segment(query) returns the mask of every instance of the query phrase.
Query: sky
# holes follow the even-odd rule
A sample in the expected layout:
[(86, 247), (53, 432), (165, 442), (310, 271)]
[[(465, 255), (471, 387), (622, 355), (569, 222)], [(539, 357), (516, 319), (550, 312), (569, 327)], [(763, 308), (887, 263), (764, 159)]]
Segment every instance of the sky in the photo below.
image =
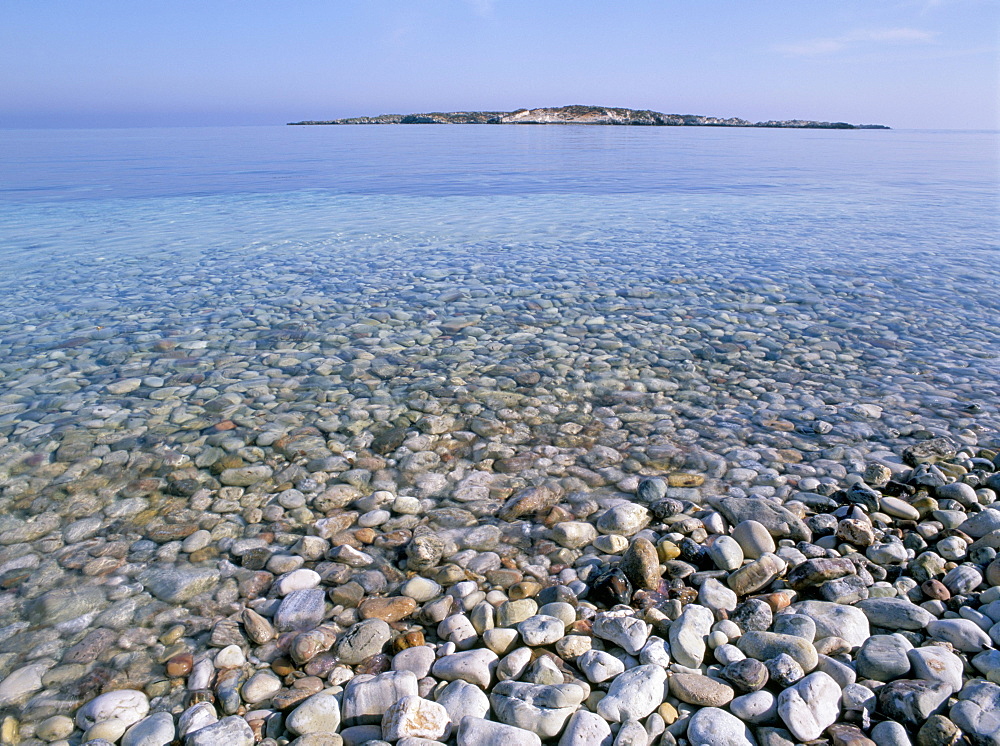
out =
[(469, 110), (496, 110), (581, 104), (651, 109), (668, 113), (737, 116), (755, 121), (793, 118), (885, 124), (899, 128), (1000, 129), (1000, 0), (625, 0), (112, 0), (0, 0), (0, 127), (63, 127), (253, 125), (387, 113)]

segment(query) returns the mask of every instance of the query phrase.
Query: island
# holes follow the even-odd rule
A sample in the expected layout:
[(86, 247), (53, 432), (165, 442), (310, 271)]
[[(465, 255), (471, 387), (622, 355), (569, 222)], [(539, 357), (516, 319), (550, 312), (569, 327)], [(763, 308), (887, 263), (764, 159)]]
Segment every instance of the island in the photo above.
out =
[(383, 124), (546, 124), (661, 126), (693, 126), (822, 129), (890, 129), (887, 125), (871, 124), (858, 125), (842, 122), (827, 122), (804, 120), (776, 120), (753, 122), (739, 118), (722, 118), (709, 116), (669, 114), (653, 111), (611, 107), (573, 105), (553, 108), (520, 109), (513, 111), (438, 112), (415, 114), (390, 114), (329, 120), (311, 120), (287, 123), (291, 125), (360, 125)]

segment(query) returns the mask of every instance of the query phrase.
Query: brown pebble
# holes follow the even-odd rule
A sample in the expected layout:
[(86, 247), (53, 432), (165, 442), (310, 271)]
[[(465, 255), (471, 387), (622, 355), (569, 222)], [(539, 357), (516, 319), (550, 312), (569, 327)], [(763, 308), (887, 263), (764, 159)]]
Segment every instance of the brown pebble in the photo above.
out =
[(195, 690), (188, 692), (185, 698), (187, 707), (204, 702), (215, 704), (215, 695), (211, 690), (207, 689), (202, 690)]
[(312, 695), (309, 691), (300, 689), (290, 688), (281, 690), (271, 698), (271, 708), (277, 710), (287, 710), (294, 707)]
[(370, 528), (360, 528), (354, 532), (354, 535), (357, 540), (363, 544), (369, 544), (373, 543), (377, 535), (374, 529)]
[(788, 607), (795, 600), (797, 593), (790, 589), (785, 589), (766, 594), (759, 595), (751, 597), (764, 601), (771, 608), (772, 613), (776, 613)]
[(304, 691), (313, 694), (322, 691), (325, 687), (323, 680), (317, 676), (306, 676), (295, 681), (292, 685), (292, 689)]
[(926, 596), (931, 599), (943, 601), (948, 601), (951, 597), (951, 593), (943, 583), (935, 579), (930, 579), (921, 584), (921, 589)]
[(339, 661), (333, 653), (325, 652), (318, 655), (307, 663), (303, 669), (306, 674), (311, 677), (324, 677), (331, 671), (339, 665)]
[(271, 662), (271, 670), (278, 676), (283, 677), (292, 673), (295, 669), (294, 664), (288, 658), (280, 657)]
[(209, 561), (218, 557), (220, 553), (218, 548), (214, 546), (208, 546), (190, 553), (189, 560), (193, 563), (199, 563)]
[(193, 656), (189, 653), (184, 653), (173, 656), (166, 663), (166, 671), (167, 675), (173, 678), (184, 676), (191, 672), (193, 665)]
[(238, 586), (238, 590), (242, 598), (257, 598), (266, 595), (274, 579), (274, 574), (262, 570), (253, 572), (251, 576), (239, 581)]
[(395, 651), (398, 652), (413, 647), (418, 647), (424, 645), (425, 638), (422, 630), (418, 629), (407, 632), (395, 638), (393, 645)]
[(365, 674), (371, 674), (376, 675), (390, 670), (391, 664), (391, 657), (382, 653), (371, 656), (366, 659), (357, 667), (356, 672), (358, 675)]
[(526, 581), (522, 581), (510, 587), (508, 597), (512, 600), (518, 600), (535, 596), (541, 591), (542, 587), (539, 583), (530, 580)]
[(254, 741), (258, 743), (264, 739), (265, 735), (265, 730), (266, 721), (262, 718), (256, 718), (247, 721), (247, 724), (250, 728), (253, 735)]
[(397, 548), (405, 545), (412, 539), (412, 532), (402, 529), (383, 534), (375, 538), (373, 542), (374, 546), (381, 548)]
[(571, 512), (559, 506), (554, 506), (548, 513), (543, 520), (543, 524), (547, 527), (550, 528), (560, 523), (573, 520), (574, 516)]
[(668, 486), (676, 488), (688, 488), (699, 487), (703, 485), (705, 480), (704, 475), (681, 473), (675, 473), (667, 476)]
[(829, 727), (828, 732), (831, 738), (833, 746), (876, 746), (875, 742), (865, 736), (863, 732), (856, 726), (842, 723), (838, 723)]
[(386, 598), (367, 598), (358, 606), (361, 619), (369, 619), (376, 618), (388, 622), (396, 622), (409, 616), (418, 608), (414, 599), (404, 596)]
[(486, 576), (487, 581), (491, 584), (503, 588), (508, 588), (523, 580), (523, 573), (517, 570), (507, 569), (496, 569), (487, 571)]

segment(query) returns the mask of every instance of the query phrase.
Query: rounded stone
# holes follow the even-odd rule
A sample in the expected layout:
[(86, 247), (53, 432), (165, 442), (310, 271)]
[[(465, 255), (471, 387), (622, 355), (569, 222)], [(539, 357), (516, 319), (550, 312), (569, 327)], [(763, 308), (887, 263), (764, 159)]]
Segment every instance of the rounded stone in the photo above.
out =
[(384, 646), (391, 638), (391, 629), (387, 623), (380, 619), (370, 619), (357, 623), (347, 631), (338, 643), (337, 652), (338, 656), (342, 662), (348, 665), (356, 665), (373, 655), (381, 652)]
[(722, 707), (729, 703), (735, 696), (733, 688), (717, 680), (704, 675), (675, 673), (670, 676), (668, 681), (670, 694), (683, 702), (699, 706)]
[(746, 558), (757, 559), (767, 553), (772, 553), (777, 549), (774, 540), (770, 533), (764, 525), (754, 520), (746, 520), (733, 527), (732, 537), (740, 546)]
[(718, 569), (728, 571), (736, 570), (742, 565), (744, 558), (744, 550), (736, 540), (729, 536), (721, 535), (715, 537), (707, 545), (706, 551)]
[(86, 704), (78, 710), (75, 718), (77, 726), (84, 730), (88, 730), (96, 724), (104, 721), (115, 720), (121, 721), (127, 727), (144, 718), (149, 712), (149, 699), (143, 692), (125, 689), (108, 692), (97, 697)]
[(753, 746), (757, 743), (749, 729), (743, 722), (733, 715), (721, 709), (713, 707), (706, 707), (697, 711), (688, 721), (686, 733), (689, 743), (699, 746)]
[(176, 732), (173, 718), (170, 712), (157, 712), (136, 723), (127, 730), (121, 740), (121, 746), (168, 746), (174, 742)]
[(565, 635), (565, 625), (563, 621), (555, 617), (540, 615), (535, 615), (521, 622), (517, 626), (518, 632), (525, 644), (533, 647), (553, 644)]
[(818, 739), (826, 727), (836, 722), (840, 712), (841, 689), (834, 679), (822, 672), (814, 672), (780, 693), (776, 710), (790, 732), (797, 738), (803, 741)]

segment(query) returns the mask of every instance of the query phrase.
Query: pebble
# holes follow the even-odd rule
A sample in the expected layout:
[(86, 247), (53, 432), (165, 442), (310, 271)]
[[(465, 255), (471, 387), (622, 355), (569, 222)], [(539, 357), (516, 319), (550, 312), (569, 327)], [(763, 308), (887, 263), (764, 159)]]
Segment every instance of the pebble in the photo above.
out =
[(880, 710), (888, 717), (911, 727), (918, 728), (933, 714), (937, 712), (943, 707), (951, 693), (951, 687), (943, 682), (901, 679), (889, 683), (879, 689), (878, 700)]
[[(612, 731), (608, 722), (598, 715), (586, 710), (578, 710), (571, 716), (559, 741), (559, 746), (587, 746), (591, 744), (603, 744), (612, 742)], [(621, 731), (619, 731), (619, 739), (621, 736)]]
[(637, 655), (646, 644), (652, 629), (651, 625), (633, 615), (631, 611), (621, 611), (599, 612), (593, 619), (592, 626), (594, 634), (619, 646), (631, 655)]
[(174, 721), (172, 715), (167, 712), (157, 712), (132, 725), (124, 734), (121, 740), (121, 746), (168, 746), (173, 743), (176, 735)]
[(712, 612), (704, 607), (692, 604), (685, 607), (680, 617), (670, 625), (669, 634), (669, 642), (671, 655), (678, 663), (689, 668), (696, 668), (700, 666), (704, 658), (707, 646), (706, 639), (711, 632), (711, 627), (715, 620)]
[(316, 588), (293, 590), (283, 598), (274, 616), (274, 624), (279, 632), (288, 631), (313, 629), (323, 621), (325, 610), (325, 593), (320, 589)]
[(907, 651), (907, 656), (912, 668), (912, 672), (915, 677), (929, 681), (937, 681), (948, 685), (954, 693), (960, 692), (963, 685), (963, 663), (959, 657), (945, 648), (937, 645), (930, 645), (922, 647), (912, 648)]
[(77, 726), (84, 730), (88, 730), (96, 724), (111, 720), (118, 720), (127, 727), (144, 718), (149, 712), (149, 698), (142, 692), (134, 690), (123, 689), (105, 693), (92, 700), (78, 710), (75, 719)]
[(913, 746), (904, 726), (897, 722), (891, 720), (887, 720), (875, 725), (872, 729), (871, 734), (876, 744), (888, 746)]
[(736, 644), (739, 649), (749, 657), (762, 661), (766, 661), (783, 654), (789, 656), (806, 672), (812, 671), (818, 663), (818, 655), (814, 646), (808, 641), (800, 637), (768, 632), (752, 631), (744, 634), (738, 639)]
[(231, 746), (252, 746), (255, 742), (253, 731), (242, 717), (236, 716), (229, 716), (195, 731), (189, 732), (185, 739), (185, 746), (217, 746), (222, 743)]
[(585, 691), (577, 685), (538, 685), (525, 682), (501, 681), (493, 689), (490, 695), (490, 705), (499, 722), (531, 731), (543, 739), (553, 738), (561, 732), (567, 721), (585, 697)]
[(908, 653), (914, 647), (908, 640), (900, 635), (874, 635), (866, 640), (859, 650), (856, 660), (856, 668), (858, 675), (862, 678), (885, 682), (905, 676), (910, 671), (911, 665)]
[(824, 729), (835, 722), (840, 712), (841, 689), (831, 677), (821, 672), (815, 672), (805, 677), (795, 684), (781, 692), (777, 701), (777, 711), (788, 730), (797, 738), (803, 741), (807, 741), (819, 738)]
[(691, 744), (699, 746), (755, 746), (756, 742), (748, 727), (736, 717), (724, 710), (714, 707), (706, 707), (697, 711), (688, 721), (686, 732), (687, 739)]
[(253, 674), (243, 686), (241, 690), (243, 700), (249, 704), (257, 704), (265, 701), (282, 689), (281, 679), (264, 669)]
[(593, 683), (598, 683), (612, 679), (625, 671), (625, 663), (605, 651), (589, 650), (576, 659), (575, 666)]
[(611, 723), (622, 722), (630, 718), (640, 720), (648, 716), (664, 701), (666, 677), (664, 669), (656, 665), (645, 664), (630, 669), (613, 679), (607, 694), (598, 704), (597, 713)]
[(457, 742), (458, 746), (541, 746), (541, 738), (533, 732), (521, 728), (470, 716), (466, 716), (462, 720), (458, 729)]
[(652, 543), (645, 537), (637, 536), (632, 541), (627, 550), (622, 555), (618, 565), (635, 588), (655, 590), (659, 587), (661, 572), (660, 565), (656, 549)]
[(890, 597), (870, 599), (859, 601), (856, 605), (864, 614), (872, 626), (880, 627), (893, 630), (918, 630), (923, 629), (934, 620), (934, 616), (924, 609), (903, 598)]
[(498, 662), (498, 656), (493, 651), (486, 649), (479, 649), (449, 655), (437, 659), (433, 665), (432, 671), (433, 675), (446, 681), (462, 680), (475, 685), (483, 689), (488, 689)]
[(777, 716), (777, 699), (772, 693), (766, 690), (761, 690), (748, 693), (733, 699), (729, 704), (729, 710), (743, 722), (757, 724), (772, 722)]
[(766, 527), (757, 521), (751, 519), (740, 522), (733, 528), (732, 538), (738, 543), (746, 558), (758, 559), (765, 554), (776, 552), (776, 546), (774, 540)]
[(944, 619), (930, 622), (927, 626), (927, 632), (932, 638), (948, 642), (957, 649), (969, 653), (977, 653), (992, 645), (989, 635), (973, 622), (966, 619)]
[(853, 647), (860, 647), (870, 635), (870, 627), (866, 614), (858, 607), (822, 601), (803, 601), (790, 606), (794, 613), (803, 615), (812, 619), (816, 627), (816, 640), (832, 637), (837, 637), (846, 641)]
[(670, 694), (683, 702), (694, 705), (714, 707), (722, 707), (729, 703), (735, 696), (733, 688), (707, 676), (689, 674), (673, 673), (668, 680)]
[(469, 716), (477, 718), (485, 718), (490, 709), (490, 703), (487, 695), (479, 687), (461, 680), (455, 680), (450, 682), (441, 690), (436, 699), (437, 703), (443, 706), (447, 710), (453, 728), (457, 728), (464, 717)]
[(20, 704), (34, 693), (43, 688), (42, 677), (50, 667), (44, 663), (34, 663), (17, 669), (4, 678), (0, 685), (0, 706), (7, 706)]
[(730, 536), (719, 535), (714, 537), (706, 546), (707, 553), (718, 569), (728, 571), (736, 570), (742, 565), (744, 558), (744, 551), (740, 543)]
[(349, 665), (359, 664), (368, 658), (380, 652), (391, 637), (391, 630), (388, 624), (380, 619), (369, 619), (353, 625), (338, 642), (337, 653), (340, 660)]
[(959, 695), (959, 701), (949, 709), (949, 718), (975, 743), (989, 744), (994, 746), (1000, 742), (1000, 686), (992, 682), (973, 681), (966, 684)]
[(403, 738), (423, 738), (444, 741), (450, 733), (452, 725), (450, 716), (446, 708), (435, 702), (429, 701), (418, 696), (405, 696), (398, 700), (386, 710), (381, 723), (383, 740), (396, 741)]
[(562, 620), (554, 617), (542, 615), (535, 615), (521, 622), (517, 626), (518, 632), (525, 644), (533, 647), (553, 644), (564, 636), (566, 626)]
[[(339, 714), (341, 721), (347, 726), (381, 723), (381, 719), (386, 710), (403, 697), (418, 695), (417, 677), (410, 671), (390, 671), (370, 677), (357, 677), (351, 680), (344, 689)], [(314, 712), (319, 712), (325, 723), (329, 717), (330, 722), (336, 717), (328, 700), (321, 700), (305, 711), (307, 716)]]

